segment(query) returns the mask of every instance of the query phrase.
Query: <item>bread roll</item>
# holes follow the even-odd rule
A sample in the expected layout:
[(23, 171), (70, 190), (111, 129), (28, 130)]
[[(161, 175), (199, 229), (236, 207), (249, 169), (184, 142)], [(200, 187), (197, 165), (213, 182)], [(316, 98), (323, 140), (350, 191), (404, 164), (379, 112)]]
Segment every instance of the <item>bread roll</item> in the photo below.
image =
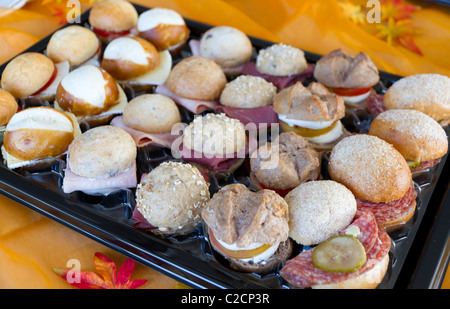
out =
[(149, 133), (162, 133), (171, 132), (173, 126), (176, 124), (181, 122), (181, 116), (178, 108), (175, 102), (168, 97), (157, 94), (144, 94), (136, 97), (129, 102), (124, 109), (123, 118), (124, 123), (133, 129)]
[(124, 31), (132, 29), (136, 27), (138, 18), (138, 14), (135, 8), (130, 2), (123, 0), (105, 0), (100, 2), (96, 2), (92, 7), (89, 14), (89, 23), (93, 28), (107, 31), (116, 32)]
[(52, 77), (55, 71), (55, 65), (51, 59), (43, 54), (35, 52), (27, 52), (14, 57), (6, 66), (1, 77), (1, 87), (12, 94), (16, 99), (23, 99), (36, 93), (48, 83)]
[(176, 64), (171, 71), (166, 83), (169, 90), (180, 97), (197, 100), (203, 100), (208, 101), (218, 99), (227, 82), (226, 77), (221, 68), (213, 61), (204, 57), (193, 56), (185, 58)]
[(157, 228), (151, 230), (154, 234), (171, 235), (178, 235), (190, 233), (201, 223), (201, 212), (206, 205), (210, 198), (209, 186), (200, 172), (197, 168), (187, 163), (175, 162), (169, 162), (163, 163), (145, 175), (136, 190), (136, 206), (139, 211), (150, 224)]
[(402, 78), (389, 87), (384, 96), (384, 103), (387, 109), (412, 109), (420, 111), (426, 114), (443, 125), (447, 125), (450, 119), (450, 78), (446, 76), (438, 74), (417, 74)]
[(70, 66), (77, 66), (87, 61), (100, 51), (100, 44), (99, 40), (94, 32), (86, 27), (75, 25), (71, 25), (55, 32), (51, 37), (47, 45), (46, 51), (49, 58), (53, 60), (56, 63), (67, 61), (69, 61)]
[(18, 111), (18, 104), (16, 100), (8, 91), (1, 89), (0, 90), (0, 127), (6, 125), (17, 111)]
[(303, 72), (307, 69), (308, 65), (303, 51), (295, 47), (284, 44), (275, 44), (259, 51), (256, 61), (256, 68), (261, 73), (276, 76), (289, 76), (298, 74)]

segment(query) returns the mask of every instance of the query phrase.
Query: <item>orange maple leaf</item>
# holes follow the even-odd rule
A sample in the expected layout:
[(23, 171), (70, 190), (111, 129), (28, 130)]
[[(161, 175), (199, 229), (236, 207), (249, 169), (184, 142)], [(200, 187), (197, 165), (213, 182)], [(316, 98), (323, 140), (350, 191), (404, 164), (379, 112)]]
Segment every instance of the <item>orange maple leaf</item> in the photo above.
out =
[(135, 264), (133, 260), (128, 258), (121, 266), (117, 272), (116, 263), (104, 255), (99, 253), (95, 253), (94, 260), (95, 266), (98, 273), (86, 271), (76, 271), (64, 269), (53, 268), (53, 271), (64, 279), (70, 284), (81, 289), (134, 289), (141, 286), (147, 282), (145, 279), (131, 280), (131, 274), (134, 268)]
[(407, 19), (396, 21), (392, 16), (387, 23), (383, 23), (376, 26), (379, 32), (375, 35), (378, 37), (385, 40), (390, 46), (395, 42), (417, 54), (423, 56), (423, 54), (419, 47), (416, 45), (413, 39), (413, 35), (421, 33), (421, 30), (411, 26), (411, 20)]
[(381, 16), (382, 20), (386, 21), (392, 18), (396, 21), (411, 18), (412, 14), (421, 7), (415, 5), (409, 4), (405, 4), (403, 0), (381, 0)]

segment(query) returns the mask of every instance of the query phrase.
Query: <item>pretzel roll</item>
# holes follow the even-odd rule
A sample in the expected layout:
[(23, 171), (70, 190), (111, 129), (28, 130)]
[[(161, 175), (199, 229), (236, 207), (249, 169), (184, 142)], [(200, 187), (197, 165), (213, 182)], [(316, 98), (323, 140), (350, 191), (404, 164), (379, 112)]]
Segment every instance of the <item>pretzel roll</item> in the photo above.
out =
[(31, 107), (23, 110), (17, 113), (12, 117), (7, 126), (4, 137), (4, 147), (7, 153), (15, 158), (26, 161), (49, 156), (55, 156), (64, 153), (74, 138), (74, 125), (69, 116), (62, 112), (50, 107)]
[(56, 98), (58, 104), (63, 110), (71, 112), (77, 116), (96, 115), (108, 110), (114, 105), (118, 104), (120, 95), (117, 83), (111, 75), (103, 69), (99, 67), (91, 65), (85, 65), (71, 72), (62, 80), (57, 89)]
[(117, 80), (126, 80), (143, 75), (159, 66), (160, 62), (159, 53), (153, 45), (144, 39), (136, 37), (123, 37), (112, 40), (105, 49), (102, 62), (102, 68), (112, 75)]
[(141, 14), (137, 22), (138, 35), (155, 45), (158, 50), (162, 50), (179, 51), (184, 45), (189, 37), (190, 31), (186, 25), (182, 16), (178, 13), (170, 9), (162, 8), (155, 8), (148, 10)]

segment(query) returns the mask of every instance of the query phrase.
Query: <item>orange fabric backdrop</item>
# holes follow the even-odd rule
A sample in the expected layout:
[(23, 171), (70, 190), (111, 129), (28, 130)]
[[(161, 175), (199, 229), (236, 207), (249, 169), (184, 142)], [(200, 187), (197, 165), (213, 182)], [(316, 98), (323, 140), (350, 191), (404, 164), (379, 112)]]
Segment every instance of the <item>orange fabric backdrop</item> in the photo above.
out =
[[(195, 1), (177, 0), (137, 0), (133, 2), (151, 7), (165, 7), (174, 9), (186, 17), (213, 25), (228, 25), (236, 27), (253, 36), (277, 42), (283, 42), (316, 53), (325, 54), (336, 48), (342, 48), (353, 54), (363, 51), (369, 54), (380, 70), (402, 75), (436, 72), (450, 76), (450, 8), (434, 5), (422, 1), (408, 1), (408, 4), (421, 6), (411, 14), (411, 26), (420, 28), (420, 33), (413, 36), (414, 41), (424, 55), (419, 55), (395, 41), (391, 44), (376, 35), (378, 30), (373, 24), (356, 22), (367, 1), (349, 0), (340, 1), (326, 0), (244, 0), (199, 0)], [(83, 270), (94, 271), (93, 257), (95, 252), (100, 252), (110, 257), (119, 265), (124, 261), (125, 257), (0, 195), (0, 266), (0, 288), (73, 288), (52, 271), (53, 267), (64, 268), (70, 259), (79, 259)], [(0, 8), (0, 63), (4, 62), (54, 31), (64, 22), (68, 9), (64, 0), (31, 0), (20, 9), (12, 11)], [(142, 288), (180, 288), (176, 281), (137, 263), (132, 278), (149, 280)], [(82, 12), (97, 0), (81, 0)]]

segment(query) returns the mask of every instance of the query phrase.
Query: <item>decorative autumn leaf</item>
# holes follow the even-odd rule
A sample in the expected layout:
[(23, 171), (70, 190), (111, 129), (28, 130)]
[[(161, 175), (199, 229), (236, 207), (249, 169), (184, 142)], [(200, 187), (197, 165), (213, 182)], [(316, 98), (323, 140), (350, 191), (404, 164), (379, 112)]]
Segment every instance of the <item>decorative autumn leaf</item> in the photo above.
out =
[(378, 32), (376, 35), (378, 37), (385, 40), (389, 45), (393, 45), (394, 42), (396, 42), (402, 46), (420, 55), (424, 55), (419, 48), (415, 43), (413, 39), (413, 35), (421, 33), (421, 30), (411, 26), (411, 19), (406, 19), (397, 21), (391, 17), (387, 23), (383, 23), (376, 25)]
[(131, 274), (134, 268), (135, 262), (128, 258), (117, 271), (116, 263), (104, 255), (99, 253), (95, 253), (94, 260), (95, 265), (98, 275), (93, 272), (83, 271), (78, 271), (54, 268), (53, 271), (64, 279), (70, 284), (81, 289), (135, 289), (141, 286), (147, 282), (147, 280), (131, 280)]
[(344, 2), (340, 1), (339, 4), (342, 10), (344, 15), (352, 21), (358, 24), (363, 24), (366, 20), (366, 14), (364, 11), (362, 6), (351, 3), (347, 1)]
[(381, 0), (381, 16), (382, 20), (386, 21), (392, 18), (396, 21), (407, 19), (410, 19), (413, 13), (421, 8), (415, 5), (409, 4), (405, 4), (403, 0)]

